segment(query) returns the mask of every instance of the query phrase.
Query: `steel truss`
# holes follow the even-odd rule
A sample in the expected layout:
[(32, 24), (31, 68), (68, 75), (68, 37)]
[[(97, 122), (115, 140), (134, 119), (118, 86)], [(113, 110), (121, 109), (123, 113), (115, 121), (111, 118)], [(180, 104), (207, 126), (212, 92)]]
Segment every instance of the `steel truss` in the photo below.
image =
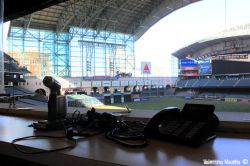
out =
[[(119, 73), (130, 73), (134, 76), (135, 71), (134, 40), (134, 36), (120, 33), (111, 32), (96, 30), (81, 28), (71, 27), (68, 32), (57, 33), (56, 31), (52, 31), (37, 29), (30, 29), (28, 23), (23, 27), (11, 27), (8, 39), (8, 53), (18, 60), (20, 64), (27, 67), (31, 71), (31, 75), (42, 77), (49, 74), (52, 74), (60, 76), (85, 77), (100, 76), (115, 76)], [(32, 19), (31, 15), (28, 19)]]

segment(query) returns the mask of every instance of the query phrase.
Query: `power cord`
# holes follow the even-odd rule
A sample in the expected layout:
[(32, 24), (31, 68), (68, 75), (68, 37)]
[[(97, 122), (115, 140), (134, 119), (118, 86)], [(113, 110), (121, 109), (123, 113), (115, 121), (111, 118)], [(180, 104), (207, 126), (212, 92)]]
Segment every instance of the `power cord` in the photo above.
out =
[[(77, 141), (75, 139), (67, 137), (68, 136), (54, 136), (42, 135), (39, 135), (35, 136), (31, 136), (23, 137), (15, 139), (11, 142), (15, 149), (20, 152), (26, 154), (38, 154), (52, 152), (59, 151), (67, 149), (73, 148), (77, 145)], [(37, 139), (41, 139), (39, 138), (57, 139), (68, 138), (66, 139), (72, 142), (72, 144), (71, 145), (64, 147), (54, 149), (50, 150), (46, 150), (32, 151), (27, 151), (19, 147), (21, 145), (17, 145), (16, 142), (27, 140)]]
[[(67, 129), (65, 125), (64, 121), (60, 121), (63, 125), (65, 133), (65, 136), (54, 136), (44, 135), (28, 136), (15, 139), (11, 142), (11, 143), (17, 151), (18, 151), (25, 154), (37, 154), (53, 152), (73, 148), (77, 145), (77, 141), (71, 137), (67, 135)], [(54, 149), (50, 150), (46, 150), (32, 151), (27, 151), (17, 146), (21, 146), (16, 144), (16, 143), (22, 141), (36, 139), (42, 139), (40, 138), (55, 139), (60, 139), (67, 138), (71, 143), (72, 141), (71, 145), (64, 147)]]
[[(59, 121), (64, 126), (65, 136), (52, 136), (44, 135), (28, 136), (15, 139), (11, 142), (15, 149), (20, 152), (26, 154), (38, 154), (58, 151), (73, 148), (77, 145), (77, 141), (72, 137), (77, 136), (83, 136), (87, 137), (96, 135), (102, 133), (106, 133), (105, 136), (109, 139), (126, 146), (135, 147), (141, 147), (147, 145), (147, 141), (144, 136), (144, 130), (145, 124), (140, 121), (127, 121), (123, 120), (121, 121), (117, 121), (116, 117), (110, 114), (106, 113), (101, 114), (96, 112), (93, 107), (86, 115), (82, 114), (77, 110), (73, 113), (71, 117), (67, 117), (63, 120)], [(16, 143), (22, 141), (36, 139), (42, 139), (40, 138), (55, 139), (66, 139), (71, 142), (71, 145), (50, 150), (29, 151), (27, 151), (22, 148)], [(127, 108), (129, 113), (128, 106)]]

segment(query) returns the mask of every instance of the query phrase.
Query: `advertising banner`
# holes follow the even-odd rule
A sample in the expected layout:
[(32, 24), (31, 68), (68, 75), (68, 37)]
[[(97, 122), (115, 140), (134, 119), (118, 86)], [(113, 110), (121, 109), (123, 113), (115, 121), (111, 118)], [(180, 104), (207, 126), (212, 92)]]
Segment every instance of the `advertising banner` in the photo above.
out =
[(81, 82), (72, 82), (70, 83), (71, 87), (72, 88), (81, 87)]
[(92, 81), (92, 87), (101, 87), (102, 83), (101, 85), (101, 81)]
[(112, 81), (112, 85), (113, 87), (117, 87), (120, 86), (120, 81)]
[(151, 80), (145, 80), (144, 83), (146, 85), (151, 85)]
[(82, 81), (82, 87), (91, 87), (91, 81)]
[(141, 62), (141, 73), (144, 74), (151, 74), (151, 62)]
[(130, 81), (129, 82), (129, 86), (136, 86), (136, 81), (132, 81), (134, 80)]
[(209, 59), (205, 59), (207, 60), (200, 60), (199, 63), (199, 74), (201, 75), (208, 74), (212, 74), (212, 69), (211, 60)]
[(136, 85), (137, 84), (139, 86), (143, 86), (144, 85), (144, 81), (137, 81)]
[(129, 84), (129, 82), (127, 81), (121, 81), (121, 86), (128, 86)]
[(102, 84), (103, 87), (110, 87), (111, 85), (111, 81), (103, 81)]
[(185, 67), (198, 66), (198, 61), (191, 59), (181, 59), (180, 61), (180, 65), (181, 67)]

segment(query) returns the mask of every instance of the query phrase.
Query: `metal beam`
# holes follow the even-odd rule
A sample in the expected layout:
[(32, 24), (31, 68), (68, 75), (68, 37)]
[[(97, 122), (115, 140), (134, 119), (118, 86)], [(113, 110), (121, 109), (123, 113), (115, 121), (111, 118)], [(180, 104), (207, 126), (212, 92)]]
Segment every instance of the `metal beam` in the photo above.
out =
[[(56, 33), (59, 33), (63, 31), (69, 24), (75, 16), (79, 11), (81, 8), (82, 7), (78, 7), (76, 8), (77, 1), (78, 2), (82, 0), (71, 0), (67, 2), (66, 1), (66, 5), (65, 7), (62, 11), (61, 16), (58, 20), (56, 29)], [(85, 3), (81, 2), (81, 6), (85, 5), (83, 4)]]
[[(106, 0), (106, 2), (100, 6), (96, 5), (98, 6), (94, 6), (99, 8), (95, 9), (97, 8), (92, 9), (94, 8), (90, 8), (89, 15), (85, 16), (87, 17), (82, 21), (80, 21), (77, 23), (79, 24), (75, 26), (80, 27), (86, 27), (93, 19), (97, 18), (97, 15), (98, 17), (100, 13), (108, 6), (112, 3), (113, 3), (114, 0)], [(74, 36), (80, 33), (79, 32), (78, 30), (76, 32), (75, 30), (72, 34), (71, 32), (70, 42)]]
[(32, 18), (33, 14), (29, 14), (31, 15), (26, 16), (26, 22), (24, 24), (24, 28), (23, 26), (24, 30), (24, 38), (25, 36), (28, 28), (29, 28)]
[[(116, 8), (116, 10), (111, 14), (113, 15), (111, 15), (106, 19), (108, 20), (112, 20), (116, 15), (117, 17), (117, 15), (124, 7), (125, 6), (129, 3), (130, 0), (125, 0), (123, 3), (118, 6), (118, 8)], [(102, 25), (97, 29), (99, 29), (98, 32), (99, 34), (100, 30), (105, 30), (110, 22), (111, 21), (106, 21), (104, 25), (102, 27)], [(115, 22), (118, 23), (118, 21)]]
[[(125, 29), (127, 29), (127, 33), (132, 33), (133, 35), (134, 30), (137, 28), (135, 24), (138, 24), (139, 21), (142, 21), (137, 19), (135, 20), (133, 20), (132, 23), (128, 24), (127, 28)], [(145, 3), (144, 1), (140, 1), (131, 11), (133, 12), (138, 8)]]

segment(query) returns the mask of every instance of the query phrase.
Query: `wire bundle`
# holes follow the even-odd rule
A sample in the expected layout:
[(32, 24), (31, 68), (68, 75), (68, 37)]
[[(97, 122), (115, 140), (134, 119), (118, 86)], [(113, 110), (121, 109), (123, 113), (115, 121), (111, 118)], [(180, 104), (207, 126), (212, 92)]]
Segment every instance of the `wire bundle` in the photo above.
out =
[[(73, 148), (78, 144), (74, 136), (82, 136), (87, 137), (96, 135), (102, 133), (106, 133), (106, 138), (114, 141), (126, 146), (134, 147), (138, 147), (145, 146), (147, 142), (144, 136), (144, 130), (145, 124), (139, 121), (128, 121), (122, 120), (118, 121), (116, 117), (108, 113), (97, 113), (93, 107), (87, 114), (82, 114), (77, 110), (70, 116), (66, 117), (65, 119), (60, 121), (64, 126), (65, 136), (58, 136), (40, 135), (30, 136), (14, 139), (11, 144), (20, 152), (27, 154), (38, 154), (42, 153), (53, 152)], [(45, 139), (66, 139), (71, 142), (71, 145), (64, 147), (54, 149), (50, 150), (26, 151), (22, 147), (15, 143), (22, 141), (36, 139)]]
[(106, 133), (106, 138), (107, 138), (116, 142), (123, 145), (131, 147), (141, 147), (147, 145), (147, 141), (144, 136), (144, 130), (145, 124), (140, 121), (119, 121), (116, 127), (112, 130)]

